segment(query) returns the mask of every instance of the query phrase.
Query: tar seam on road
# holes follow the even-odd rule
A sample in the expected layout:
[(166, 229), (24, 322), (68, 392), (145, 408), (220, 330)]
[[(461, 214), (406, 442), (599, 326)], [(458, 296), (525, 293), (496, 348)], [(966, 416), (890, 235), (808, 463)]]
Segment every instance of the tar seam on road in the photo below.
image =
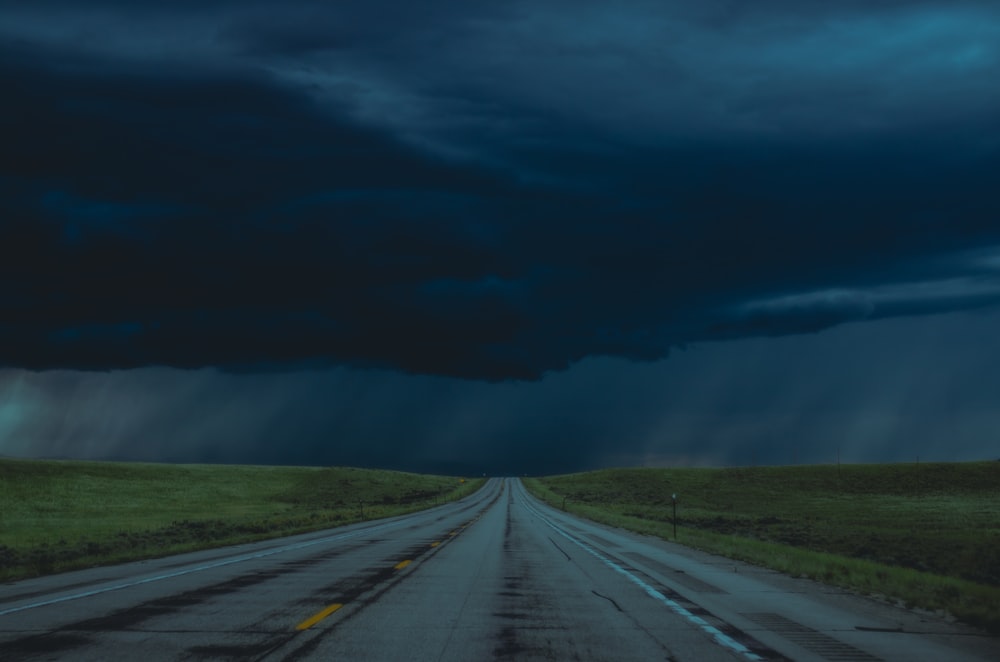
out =
[(638, 586), (648, 595), (697, 626), (710, 635), (719, 644), (755, 662), (763, 662), (762, 658), (740, 643), (658, 591), (640, 578), (631, 573), (613, 561), (605, 557), (583, 541), (577, 539), (554, 524), (530, 504), (524, 504), (548, 526), (558, 533), (601, 561), (616, 572), (624, 576)]
[(612, 603), (617, 610), (624, 613), (624, 611), (618, 603), (614, 599), (604, 595), (592, 589), (591, 592), (596, 596), (604, 599)]
[(336, 603), (329, 606), (296, 626), (296, 630), (299, 631), (306, 630), (336, 611), (343, 607), (343, 604)]
[(572, 560), (569, 554), (558, 545), (553, 539), (549, 537), (550, 542), (566, 557), (567, 561), (572, 561)]

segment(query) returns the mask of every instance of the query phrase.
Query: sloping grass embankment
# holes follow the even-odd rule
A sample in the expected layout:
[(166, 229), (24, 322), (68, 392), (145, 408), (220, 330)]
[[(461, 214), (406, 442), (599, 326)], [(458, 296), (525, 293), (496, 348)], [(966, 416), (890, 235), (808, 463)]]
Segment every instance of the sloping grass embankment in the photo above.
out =
[(531, 492), (553, 505), (600, 522), (667, 539), (673, 539), (672, 494), (678, 494), (677, 541), (688, 546), (895, 601), (908, 606), (949, 613), (962, 621), (1000, 633), (1000, 462), (948, 463), (734, 468), (616, 469), (524, 480)]
[(146, 464), (134, 463), (0, 459), (0, 581), (282, 536), (411, 512), (463, 497), (479, 488), (485, 481), (388, 471), (345, 468)]

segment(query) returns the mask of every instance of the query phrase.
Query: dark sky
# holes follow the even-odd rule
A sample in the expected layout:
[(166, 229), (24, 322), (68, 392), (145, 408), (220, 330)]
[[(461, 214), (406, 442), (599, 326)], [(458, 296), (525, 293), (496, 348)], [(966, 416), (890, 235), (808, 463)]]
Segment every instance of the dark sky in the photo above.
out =
[(727, 464), (805, 461), (874, 461), (1000, 456), (1000, 343), (1000, 5), (994, 2), (764, 0), (760, 2), (378, 1), (0, 0), (0, 454), (194, 461), (360, 464), (458, 472), (534, 473), (619, 464)]

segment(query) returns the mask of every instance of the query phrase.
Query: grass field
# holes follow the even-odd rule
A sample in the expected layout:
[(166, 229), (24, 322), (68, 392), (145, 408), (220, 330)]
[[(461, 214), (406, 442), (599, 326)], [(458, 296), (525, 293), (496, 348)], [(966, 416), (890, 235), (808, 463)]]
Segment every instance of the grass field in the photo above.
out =
[(470, 494), (484, 481), (376, 470), (333, 468), (152, 464), (0, 459), (0, 581), (273, 537), (410, 512)]
[(900, 601), (911, 606), (946, 611), (960, 619), (995, 632), (1000, 631), (1000, 462), (982, 462), (705, 469), (617, 469), (525, 480), (530, 490), (550, 503), (595, 520), (665, 538), (673, 538), (671, 493), (678, 493), (678, 540), (691, 546), (825, 582)]

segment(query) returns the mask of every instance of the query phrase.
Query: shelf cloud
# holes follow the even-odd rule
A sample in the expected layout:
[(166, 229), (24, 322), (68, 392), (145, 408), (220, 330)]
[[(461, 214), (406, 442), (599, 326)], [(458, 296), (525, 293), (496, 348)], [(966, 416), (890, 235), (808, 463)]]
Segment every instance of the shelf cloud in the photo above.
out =
[(0, 4), (0, 123), (6, 128), (0, 167), (0, 365), (12, 371), (218, 370), (236, 376), (358, 368), (488, 384), (544, 381), (585, 362), (619, 359), (655, 364), (694, 344), (824, 332), (844, 324), (870, 325), (934, 315), (993, 310), (1000, 299), (1000, 60), (1000, 9), (992, 2), (727, 2), (468, 2), (200, 2), (40, 1)]

